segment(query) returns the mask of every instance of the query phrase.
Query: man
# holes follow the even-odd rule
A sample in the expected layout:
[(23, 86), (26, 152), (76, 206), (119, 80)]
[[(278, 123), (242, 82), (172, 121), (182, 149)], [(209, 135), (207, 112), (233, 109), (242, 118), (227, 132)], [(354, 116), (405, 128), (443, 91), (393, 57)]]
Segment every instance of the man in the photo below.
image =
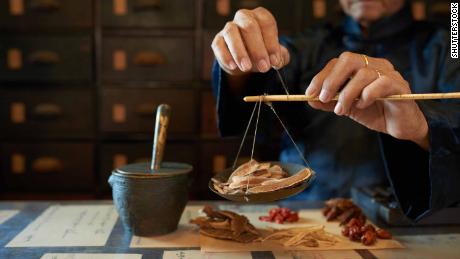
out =
[[(242, 102), (243, 95), (276, 94), (285, 94), (272, 67), (279, 69), (284, 74), (291, 94), (304, 94), (315, 97), (319, 96), (320, 102), (298, 103), (278, 103), (274, 105), (305, 151), (305, 155), (317, 173), (316, 181), (300, 198), (317, 200), (340, 196), (348, 196), (351, 187), (375, 185), (389, 181), (404, 212), (408, 217), (415, 220), (460, 200), (460, 102), (451, 100), (439, 101), (375, 101), (380, 97), (396, 94), (432, 92), (452, 92), (460, 90), (460, 61), (450, 58), (448, 33), (433, 24), (412, 21), (409, 3), (402, 0), (340, 0), (341, 5), (347, 16), (341, 26), (309, 30), (296, 37), (279, 40), (276, 21), (269, 11), (263, 8), (251, 10), (239, 10), (234, 17), (215, 37), (212, 46), (217, 62), (213, 71), (213, 84), (217, 99), (219, 126), (222, 135), (236, 135), (241, 133), (246, 125), (253, 106)], [(301, 163), (294, 149), (284, 135), (280, 160)], [(339, 93), (338, 101), (330, 100)]]

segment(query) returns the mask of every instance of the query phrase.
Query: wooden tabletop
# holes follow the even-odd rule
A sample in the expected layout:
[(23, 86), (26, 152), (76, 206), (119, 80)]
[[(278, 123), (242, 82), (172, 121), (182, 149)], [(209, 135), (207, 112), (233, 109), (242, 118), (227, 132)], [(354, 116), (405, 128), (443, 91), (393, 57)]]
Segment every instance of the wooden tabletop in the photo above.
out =
[[(10, 248), (4, 246), (9, 242), (28, 225), (50, 206), (58, 204), (69, 205), (112, 204), (112, 201), (106, 201), (32, 202), (15, 202), (2, 201), (0, 205), (0, 210), (19, 210), (20, 212), (2, 224), (0, 224), (0, 258), (39, 258), (46, 253), (104, 253), (117, 254), (121, 253), (132, 254), (142, 254), (144, 258), (162, 258), (164, 250), (199, 250), (199, 248), (171, 248), (165, 249), (153, 248), (130, 248), (131, 235), (123, 230), (121, 222), (117, 220), (105, 246), (95, 247), (46, 247)], [(439, 226), (435, 227), (422, 227), (388, 228), (394, 235), (407, 248), (396, 251), (388, 250), (355, 250), (356, 258), (453, 258), (460, 255), (460, 226)], [(270, 204), (297, 209), (320, 208), (323, 202), (281, 202)], [(223, 206), (234, 206), (241, 209), (258, 210), (262, 206), (243, 205), (227, 202), (190, 202), (191, 205), (209, 204)], [(274, 258), (271, 251), (265, 252), (251, 252), (252, 258)], [(343, 259), (345, 255), (333, 257)], [(319, 258), (309, 256), (305, 258)]]

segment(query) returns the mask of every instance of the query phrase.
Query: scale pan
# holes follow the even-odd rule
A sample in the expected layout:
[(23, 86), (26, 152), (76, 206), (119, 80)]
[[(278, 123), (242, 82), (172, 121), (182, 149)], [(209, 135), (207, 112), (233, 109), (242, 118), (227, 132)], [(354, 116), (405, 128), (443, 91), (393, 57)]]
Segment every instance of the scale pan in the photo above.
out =
[[(297, 194), (301, 192), (307, 188), (315, 177), (315, 172), (310, 169), (311, 173), (310, 177), (304, 181), (294, 186), (289, 187), (269, 192), (258, 193), (250, 194), (252, 193), (244, 194), (224, 194), (220, 193), (214, 188), (214, 184), (212, 180), (209, 181), (208, 185), (211, 190), (218, 195), (228, 200), (240, 202), (246, 202), (250, 203), (261, 202), (270, 202), (279, 200), (287, 198)], [(279, 165), (289, 176), (293, 175), (306, 168), (305, 166), (297, 164), (289, 163), (284, 163), (271, 161), (270, 163), (273, 165)], [(226, 182), (234, 170), (232, 168), (228, 168), (216, 174), (213, 178), (222, 182)]]

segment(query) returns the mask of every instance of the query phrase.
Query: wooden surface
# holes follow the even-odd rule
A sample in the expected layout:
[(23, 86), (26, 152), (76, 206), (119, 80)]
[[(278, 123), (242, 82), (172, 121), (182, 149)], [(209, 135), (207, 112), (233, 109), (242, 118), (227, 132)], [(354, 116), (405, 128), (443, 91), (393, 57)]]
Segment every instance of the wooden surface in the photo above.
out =
[[(164, 251), (179, 250), (199, 250), (198, 246), (185, 249), (165, 248), (129, 248), (131, 240), (131, 235), (123, 230), (121, 223), (118, 219), (105, 246), (99, 247), (46, 247), (18, 248), (5, 248), (6, 244), (11, 240), (51, 205), (60, 204), (70, 205), (95, 204), (111, 204), (111, 201), (73, 201), (67, 202), (0, 202), (0, 210), (20, 210), (20, 212), (2, 224), (0, 224), (0, 258), (39, 258), (46, 253), (120, 253), (143, 254), (143, 258), (162, 258)], [(460, 237), (460, 226), (446, 226), (442, 227), (427, 227), (393, 228), (389, 230), (408, 248), (404, 249), (372, 251), (366, 250), (345, 251), (340, 253), (326, 252), (320, 256), (327, 258), (434, 258), (453, 258), (460, 253)], [(260, 207), (246, 205), (240, 206), (234, 203), (224, 202), (191, 202), (190, 204), (195, 205), (212, 204), (226, 207), (222, 209), (253, 211), (267, 210), (267, 207)], [(316, 208), (320, 207), (322, 203), (318, 202), (282, 202), (277, 204), (295, 209)], [(252, 258), (274, 258), (274, 253), (267, 251), (261, 252), (251, 252)], [(301, 255), (300, 258), (319, 258), (310, 253)], [(275, 254), (276, 258), (293, 258), (291, 254), (287, 255)]]

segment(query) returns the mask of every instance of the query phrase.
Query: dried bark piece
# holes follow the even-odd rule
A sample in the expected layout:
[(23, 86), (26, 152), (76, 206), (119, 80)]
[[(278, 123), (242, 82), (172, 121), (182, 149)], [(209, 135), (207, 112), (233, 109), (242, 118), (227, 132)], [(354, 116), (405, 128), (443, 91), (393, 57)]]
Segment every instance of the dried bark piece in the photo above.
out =
[(215, 210), (211, 207), (207, 206), (202, 210), (208, 217), (198, 217), (190, 221), (200, 227), (200, 232), (201, 234), (215, 238), (232, 240), (240, 242), (251, 242), (258, 238), (259, 234), (253, 225), (249, 223), (249, 221), (246, 217), (230, 211), (223, 211)]
[(257, 170), (260, 164), (255, 160), (253, 159), (241, 165), (229, 176), (228, 181), (228, 182), (232, 182), (233, 177), (238, 176), (244, 176), (248, 174)]
[(312, 173), (311, 173), (310, 169), (306, 168), (296, 174), (289, 177), (277, 180), (272, 180), (268, 182), (268, 181), (263, 183), (265, 184), (259, 186), (253, 187), (249, 189), (248, 190), (249, 193), (258, 193), (269, 192), (278, 190), (291, 187), (296, 185), (306, 180), (310, 177)]
[(246, 177), (235, 177), (233, 181), (229, 186), (229, 188), (234, 189), (244, 187), (246, 188), (247, 186), (251, 187), (259, 185), (263, 183), (272, 179), (264, 177), (248, 176), (244, 176)]

